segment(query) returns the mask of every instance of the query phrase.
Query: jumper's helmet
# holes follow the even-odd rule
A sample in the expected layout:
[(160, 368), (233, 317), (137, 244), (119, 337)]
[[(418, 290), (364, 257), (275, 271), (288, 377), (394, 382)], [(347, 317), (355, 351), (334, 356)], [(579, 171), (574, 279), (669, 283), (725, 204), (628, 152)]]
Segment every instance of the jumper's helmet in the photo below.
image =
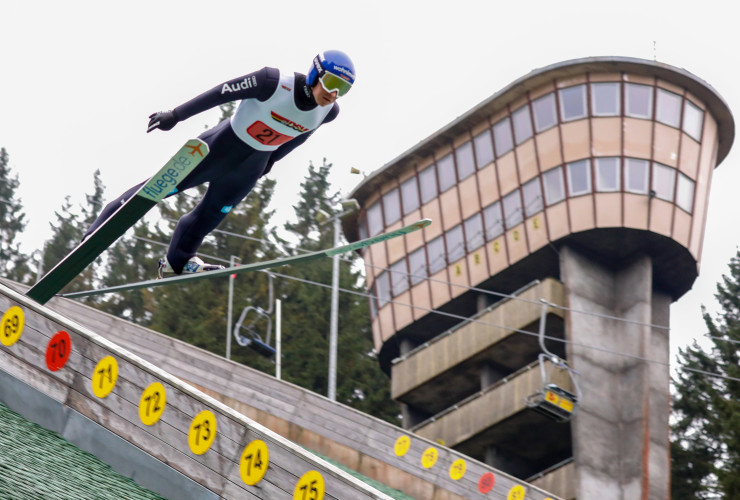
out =
[(346, 94), (352, 86), (355, 80), (355, 70), (354, 65), (348, 55), (343, 52), (336, 50), (328, 50), (316, 56), (306, 78), (307, 84), (311, 87), (318, 81), (326, 91), (330, 93), (336, 91), (339, 97)]

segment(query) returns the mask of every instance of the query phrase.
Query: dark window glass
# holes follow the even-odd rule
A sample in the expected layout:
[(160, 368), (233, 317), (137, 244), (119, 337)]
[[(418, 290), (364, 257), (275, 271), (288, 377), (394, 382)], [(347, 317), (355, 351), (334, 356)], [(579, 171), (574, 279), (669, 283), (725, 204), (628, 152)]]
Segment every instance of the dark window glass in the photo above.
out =
[(429, 271), (430, 275), (435, 273), (445, 268), (446, 264), (444, 242), (443, 237), (439, 236), (427, 244), (427, 250), (429, 262)]
[(532, 104), (536, 131), (541, 132), (554, 126), (557, 122), (555, 99), (554, 93), (550, 93), (535, 100)]
[(503, 206), (505, 219), (505, 223), (507, 230), (522, 222), (523, 216), (520, 193), (518, 189), (506, 195), (503, 199)]
[(524, 208), (526, 216), (529, 217), (544, 209), (544, 204), (541, 189), (540, 180), (538, 176), (533, 179), (522, 186), (522, 192), (524, 199)]
[(562, 167), (559, 166), (550, 170), (549, 170), (543, 174), (543, 180), (545, 196), (545, 199), (548, 206), (555, 204), (565, 199), (565, 190), (562, 172)]
[(586, 102), (586, 85), (577, 85), (572, 87), (564, 88), (559, 90), (560, 97), (561, 115), (563, 121), (570, 121), (583, 118), (587, 115)]
[(621, 183), (620, 178), (620, 159), (617, 157), (607, 157), (603, 158), (596, 158), (596, 189), (601, 192), (611, 192), (620, 190)]
[(678, 128), (680, 124), (681, 112), (681, 106), (682, 100), (681, 96), (663, 89), (659, 88), (657, 89), (656, 112), (656, 120), (667, 125)]
[(676, 199), (676, 204), (688, 213), (692, 213), (694, 196), (695, 182), (688, 177), (681, 173), (678, 173), (678, 181)]
[(489, 129), (485, 130), (474, 138), (474, 142), (477, 164), (479, 169), (484, 167), (491, 163), (494, 159), (493, 146)]
[(402, 259), (392, 265), (390, 269), (391, 277), (391, 287), (393, 296), (397, 296), (409, 289), (408, 273), (406, 266), (406, 259)]
[(439, 176), (440, 192), (444, 192), (456, 184), (456, 178), (454, 162), (452, 153), (446, 155), (437, 161), (437, 169)]
[(657, 198), (672, 202), (674, 195), (674, 190), (676, 179), (676, 170), (660, 163), (653, 163), (652, 188)]
[(434, 165), (431, 165), (419, 173), (419, 179), (421, 195), (421, 201), (423, 205), (437, 196), (437, 183)]
[(421, 282), (427, 278), (426, 251), (423, 246), (409, 254), (409, 268), (411, 285), (413, 286)]
[(457, 225), (446, 232), (445, 236), (447, 245), (448, 259), (450, 263), (457, 261), (465, 255), (465, 244), (463, 236), (463, 230), (462, 225)]
[(701, 141), (701, 134), (703, 122), (704, 111), (702, 110), (691, 102), (687, 100), (684, 108), (683, 125), (683, 130), (693, 138), (698, 141)]
[(382, 196), (384, 212), (386, 221), (386, 226), (389, 226), (399, 220), (401, 216), (400, 209), (400, 204), (399, 189), (395, 187), (394, 189)]
[(477, 213), (466, 220), (464, 224), (466, 243), (467, 252), (470, 253), (484, 244), (485, 240), (483, 232), (483, 225), (481, 213)]
[(522, 143), (531, 137), (532, 137), (533, 133), (531, 120), (529, 106), (525, 105), (512, 113), (512, 117), (514, 128), (514, 132), (517, 146)]
[(467, 178), (475, 172), (475, 163), (473, 153), (473, 147), (472, 142), (468, 141), (456, 149), (456, 155), (458, 176), (460, 180)]
[(369, 233), (370, 237), (380, 233), (383, 229), (383, 224), (381, 206), (379, 201), (374, 203), (368, 208), (367, 215)]
[(607, 82), (603, 83), (591, 83), (591, 99), (594, 116), (615, 116), (620, 114), (620, 106), (621, 100), (619, 83), (614, 83)]
[(570, 196), (576, 196), (586, 194), (591, 192), (591, 182), (590, 161), (586, 159), (587, 160), (581, 160), (567, 164), (567, 168), (569, 185)]
[(645, 85), (628, 83), (625, 85), (626, 97), (626, 114), (632, 117), (650, 119), (652, 118), (652, 105), (653, 87)]
[(378, 304), (378, 308), (382, 308), (384, 306), (390, 301), (391, 295), (390, 283), (389, 276), (387, 272), (383, 271), (376, 279), (375, 284), (376, 293)]
[(359, 235), (360, 239), (365, 239), (368, 237), (368, 233), (366, 225), (366, 218), (364, 217), (360, 217), (359, 224)]
[(403, 211), (404, 215), (408, 214), (413, 211), (419, 208), (419, 198), (417, 178), (414, 176), (405, 181), (401, 185), (401, 192), (403, 203)]
[(648, 181), (649, 165), (648, 161), (639, 159), (627, 158), (625, 170), (626, 178), (626, 190), (630, 192), (644, 194), (648, 194)]
[(513, 141), (511, 129), (511, 124), (509, 118), (506, 118), (496, 123), (493, 127), (495, 148), (497, 157), (501, 157), (513, 148)]
[(497, 201), (483, 209), (483, 215), (485, 220), (486, 238), (489, 241), (503, 234), (504, 230), (503, 216), (500, 202)]

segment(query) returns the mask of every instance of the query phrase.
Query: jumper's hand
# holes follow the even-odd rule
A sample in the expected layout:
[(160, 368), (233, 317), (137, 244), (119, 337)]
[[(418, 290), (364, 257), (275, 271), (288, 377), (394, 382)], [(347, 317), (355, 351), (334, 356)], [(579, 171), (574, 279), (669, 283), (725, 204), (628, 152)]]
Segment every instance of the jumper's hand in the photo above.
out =
[(149, 116), (149, 121), (147, 130), (147, 134), (153, 130), (158, 129), (165, 131), (171, 130), (179, 121), (174, 111), (156, 112)]

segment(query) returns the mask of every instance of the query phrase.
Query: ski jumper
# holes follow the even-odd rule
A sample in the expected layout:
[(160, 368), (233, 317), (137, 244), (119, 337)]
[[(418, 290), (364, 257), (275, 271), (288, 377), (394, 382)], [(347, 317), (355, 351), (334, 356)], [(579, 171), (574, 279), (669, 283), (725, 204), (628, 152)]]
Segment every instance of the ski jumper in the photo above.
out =
[[(207, 191), (196, 207), (177, 222), (167, 253), (167, 259), (175, 272), (180, 273), (189, 259), (195, 255), (203, 240), (226, 216), (231, 209), (248, 195), (260, 177), (270, 171), (274, 164), (303, 143), (322, 124), (333, 120), (339, 113), (337, 102), (330, 106), (318, 106), (303, 74), (285, 75), (275, 68), (265, 68), (226, 82), (177, 107), (172, 111), (180, 122), (196, 114), (224, 103), (241, 100), (235, 114), (199, 136), (210, 147), (210, 152), (203, 160), (179, 185), (180, 191), (208, 182)], [(145, 183), (141, 182), (108, 204), (85, 234), (91, 233)]]

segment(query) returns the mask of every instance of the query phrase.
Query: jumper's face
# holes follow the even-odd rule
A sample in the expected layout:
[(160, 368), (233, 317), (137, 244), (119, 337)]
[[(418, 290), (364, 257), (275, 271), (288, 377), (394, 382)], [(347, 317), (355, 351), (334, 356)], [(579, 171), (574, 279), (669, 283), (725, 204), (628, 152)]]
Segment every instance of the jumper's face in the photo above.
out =
[(334, 103), (337, 99), (338, 95), (337, 91), (327, 92), (318, 81), (312, 88), (312, 92), (316, 103), (320, 106), (325, 106)]

